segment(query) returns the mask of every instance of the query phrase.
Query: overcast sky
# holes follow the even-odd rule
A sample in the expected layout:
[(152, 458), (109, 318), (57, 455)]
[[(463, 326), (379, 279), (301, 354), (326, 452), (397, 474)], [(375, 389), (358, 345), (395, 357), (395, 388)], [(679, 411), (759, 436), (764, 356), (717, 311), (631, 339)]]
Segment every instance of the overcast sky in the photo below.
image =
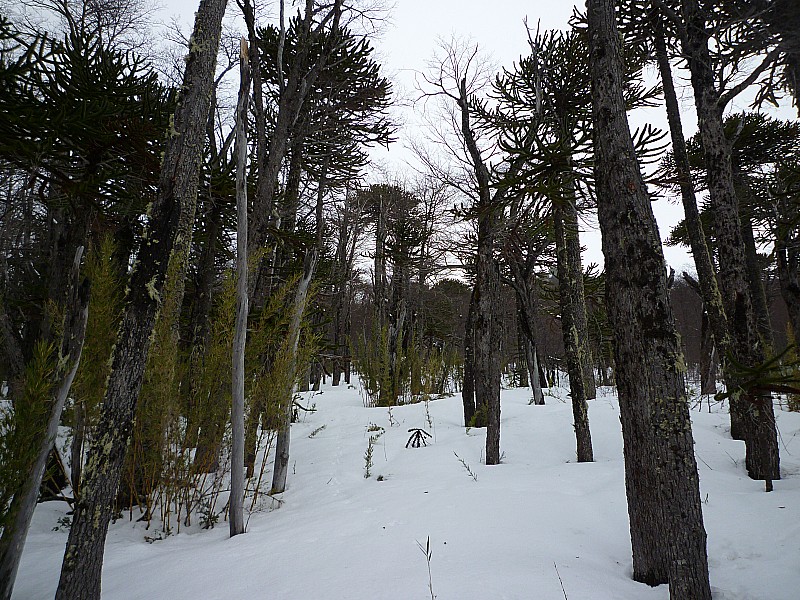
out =
[[(378, 58), (400, 97), (408, 100), (414, 98), (415, 74), (425, 70), (427, 62), (433, 57), (438, 41), (459, 38), (472, 40), (500, 66), (509, 66), (528, 51), (524, 20), (534, 29), (539, 22), (542, 29), (566, 28), (575, 3), (557, 0), (397, 0), (380, 37), (374, 41)], [(420, 139), (419, 122), (408, 108), (397, 113), (403, 125), (398, 140), (387, 153), (374, 153), (392, 171), (408, 170), (406, 163), (414, 159), (407, 147), (410, 139)], [(662, 239), (683, 216), (682, 207), (674, 201), (660, 200), (653, 204)], [(677, 81), (683, 105), (684, 134), (690, 137), (696, 130), (692, 94), (687, 81)], [(197, 7), (197, 0), (167, 0), (162, 16), (179, 15), (182, 22), (190, 24)], [(587, 247), (585, 262), (602, 262), (599, 232), (594, 224), (587, 223), (581, 239)], [(648, 121), (666, 130), (667, 126), (663, 107), (642, 110), (631, 117), (632, 128)], [(685, 248), (665, 248), (666, 261), (677, 269), (693, 268), (691, 259)], [(260, 11), (267, 19), (277, 14), (277, 2), (256, 1), (256, 5), (265, 7)], [(229, 1), (228, 15), (231, 20), (238, 19), (238, 9), (234, 1)], [(744, 110), (748, 104), (746, 97), (733, 102), (732, 111)], [(787, 107), (777, 113), (784, 118), (794, 118), (797, 114)], [(654, 70), (649, 76), (658, 77)]]

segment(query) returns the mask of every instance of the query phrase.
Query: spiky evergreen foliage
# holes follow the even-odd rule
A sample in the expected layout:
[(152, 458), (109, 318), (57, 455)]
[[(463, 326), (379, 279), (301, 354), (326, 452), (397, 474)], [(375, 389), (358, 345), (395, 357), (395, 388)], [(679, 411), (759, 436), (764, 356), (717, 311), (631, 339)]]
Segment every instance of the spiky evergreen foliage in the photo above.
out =
[(7, 513), (13, 496), (28, 476), (37, 455), (45, 430), (52, 397), (52, 379), (56, 369), (56, 353), (53, 344), (40, 342), (35, 346), (33, 358), (26, 366), (13, 406), (5, 399), (0, 406), (0, 527), (13, 516)]
[(373, 57), (374, 50), (367, 39), (356, 35), (346, 28), (305, 33), (299, 16), (289, 21), (283, 45), (284, 82), (279, 80), (278, 63), (275, 59), (280, 46), (281, 33), (277, 27), (269, 26), (258, 31), (260, 41), (261, 69), (267, 93), (278, 107), (281, 94), (289, 83), (289, 71), (300, 63), (314, 66), (316, 81), (307, 98), (303, 112), (292, 128), (291, 136), (301, 141), (302, 169), (313, 178), (319, 178), (324, 162), (327, 185), (335, 187), (353, 179), (366, 164), (368, 159), (364, 146), (377, 143), (386, 144), (391, 140), (395, 127), (385, 114), (391, 99), (391, 82), (380, 74), (380, 67)]
[(115, 244), (109, 235), (90, 248), (84, 267), (85, 276), (92, 282), (92, 294), (84, 344), (84, 356), (91, 358), (81, 362), (71, 388), (72, 404), (64, 418), (72, 429), (72, 448), (70, 466), (73, 483), (73, 494), (79, 495), (79, 480), (82, 464), (82, 451), (86, 440), (91, 434), (92, 426), (96, 423), (105, 390), (105, 384), (110, 371), (110, 358), (122, 309), (123, 290), (118, 267), (114, 261)]
[(48, 301), (60, 302), (67, 284), (62, 281), (78, 245), (85, 245), (91, 227), (116, 230), (122, 221), (133, 223), (152, 198), (160, 162), (160, 155), (172, 102), (170, 91), (160, 84), (154, 70), (134, 55), (113, 50), (95, 33), (72, 25), (61, 39), (24, 34), (4, 18), (0, 22), (0, 37), (3, 41), (0, 57), (0, 170), (12, 181), (9, 207), (3, 213), (10, 230), (19, 234), (3, 239), (6, 272), (3, 296), (15, 330), (21, 332), (21, 345), (27, 361), (38, 337), (49, 332), (39, 324), (48, 322), (43, 310)]

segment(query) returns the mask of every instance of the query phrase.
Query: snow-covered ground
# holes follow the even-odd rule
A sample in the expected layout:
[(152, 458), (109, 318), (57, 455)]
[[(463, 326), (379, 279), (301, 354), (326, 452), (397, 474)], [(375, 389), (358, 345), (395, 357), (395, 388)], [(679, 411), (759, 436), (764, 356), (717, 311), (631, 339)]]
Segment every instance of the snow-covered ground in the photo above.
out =
[[(364, 408), (357, 389), (327, 388), (307, 401), (319, 409), (292, 427), (292, 468), (281, 508), (252, 513), (246, 534), (229, 540), (226, 522), (209, 531), (194, 529), (151, 544), (144, 541), (144, 526), (123, 519), (111, 526), (105, 552), (103, 597), (109, 599), (421, 599), (430, 598), (428, 561), (418, 545), (430, 544), (430, 581), (437, 600), (500, 599), (667, 600), (667, 587), (650, 588), (632, 581), (618, 405), (612, 391), (602, 389), (589, 408), (596, 463), (576, 464), (571, 412), (564, 389), (553, 389), (546, 406), (529, 406), (527, 389), (504, 390), (502, 397), (501, 466), (483, 465), (484, 431), (463, 429), (459, 396), (429, 402), (430, 427), (424, 402), (392, 409), (393, 427), (386, 408)], [(783, 479), (767, 494), (762, 483), (748, 480), (743, 465), (743, 444), (729, 438), (726, 414), (706, 411), (692, 411), (714, 598), (722, 600), (795, 600), (800, 597), (800, 414), (779, 412)], [(14, 599), (53, 598), (67, 532), (54, 530), (67, 507), (50, 502), (37, 508), (15, 588)], [(370, 479), (363, 477), (371, 424), (386, 430), (374, 444)], [(424, 428), (433, 435), (427, 447), (405, 448), (410, 428)]]

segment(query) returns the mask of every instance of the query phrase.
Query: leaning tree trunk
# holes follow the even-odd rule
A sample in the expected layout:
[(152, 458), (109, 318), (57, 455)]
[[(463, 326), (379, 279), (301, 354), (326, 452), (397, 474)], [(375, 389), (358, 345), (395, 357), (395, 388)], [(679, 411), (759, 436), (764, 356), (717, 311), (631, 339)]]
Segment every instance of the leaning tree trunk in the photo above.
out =
[(20, 488), (16, 490), (9, 508), (9, 519), (5, 522), (0, 541), (0, 599), (10, 600), (14, 583), (29, 527), (34, 512), (48, 459), (54, 446), (64, 405), (80, 361), (88, 318), (89, 288), (88, 279), (79, 285), (79, 273), (83, 247), (78, 247), (71, 272), (72, 278), (66, 306), (61, 345), (52, 384), (53, 395), (45, 428), (38, 434), (36, 458)]
[(131, 274), (124, 312), (114, 353), (101, 416), (85, 467), (83, 493), (77, 505), (65, 552), (56, 598), (60, 600), (96, 599), (100, 597), (103, 547), (129, 439), (154, 325), (157, 316), (167, 268), (174, 250), (181, 213), (186, 210), (194, 212), (203, 147), (205, 125), (209, 109), (222, 21), (227, 0), (202, 0), (197, 13), (182, 86), (164, 153), (158, 190), (143, 243)]
[(244, 499), (244, 455), (245, 437), (244, 416), (245, 394), (245, 354), (248, 308), (247, 283), (248, 279), (247, 236), (248, 214), (246, 169), (247, 155), (247, 121), (250, 80), (247, 43), (242, 37), (240, 45), (240, 85), (236, 116), (236, 149), (237, 159), (236, 182), (237, 214), (237, 297), (235, 330), (232, 348), (232, 405), (231, 418), (232, 432), (230, 514), (230, 537), (244, 533), (243, 503)]
[[(318, 258), (318, 248), (307, 250), (304, 261), (304, 269), (296, 291), (288, 334), (290, 358), (287, 367), (293, 382), (296, 369), (296, 363), (302, 319), (306, 307), (311, 280), (315, 271)], [(282, 407), (281, 422), (276, 441), (275, 460), (271, 493), (276, 494), (285, 491), (289, 465), (289, 457), (291, 414), (294, 395), (296, 391), (296, 384), (293, 383), (286, 400), (286, 406)]]
[(607, 275), (606, 298), (609, 319), (614, 335), (616, 374), (623, 434), (627, 497), (633, 555), (634, 579), (652, 585), (669, 582), (671, 599), (711, 600), (706, 545), (687, 397), (685, 392), (683, 363), (668, 292), (664, 259), (655, 219), (630, 134), (623, 95), (624, 78), (620, 39), (616, 27), (613, 0), (588, 0), (589, 62), (592, 82), (595, 164), (599, 219)]
[[(740, 214), (742, 229), (742, 237), (745, 247), (745, 257), (747, 272), (747, 279), (757, 321), (758, 330), (769, 354), (775, 349), (775, 346), (769, 308), (763, 277), (762, 267), (759, 260), (751, 219), (746, 207)], [(750, 189), (737, 186), (737, 193), (750, 195)]]
[[(765, 348), (759, 334), (757, 320), (748, 283), (744, 243), (742, 237), (738, 201), (735, 193), (730, 148), (726, 139), (722, 115), (724, 107), (720, 93), (716, 89), (704, 7), (700, 7), (698, 0), (682, 0), (682, 7), (686, 29), (684, 44), (684, 53), (689, 65), (706, 165), (710, 200), (715, 220), (715, 229), (719, 258), (719, 279), (726, 313), (729, 319), (733, 358), (741, 365), (754, 368), (765, 360)], [(751, 389), (739, 389), (748, 376), (742, 373), (737, 375), (728, 391), (731, 395), (732, 435), (742, 434), (746, 447), (746, 467), (750, 478), (765, 480), (767, 489), (772, 489), (772, 480), (780, 479), (779, 456), (774, 410), (771, 395)]]
[(674, 84), (663, 30), (659, 25), (654, 36), (656, 55), (665, 98), (666, 109), (685, 218), (691, 250), (698, 276), (698, 288), (717, 352), (721, 357), (720, 361), (726, 385), (731, 390), (733, 382), (727, 360), (731, 350), (731, 341), (728, 328), (728, 323), (720, 291), (697, 204), (695, 190), (691, 180), (691, 169), (680, 117), (680, 108)]
[(576, 314), (581, 311), (577, 299), (579, 291), (577, 287), (577, 279), (582, 277), (582, 272), (576, 273), (569, 264), (568, 252), (562, 206), (556, 201), (553, 205), (553, 219), (556, 243), (557, 266), (559, 285), (559, 294), (564, 350), (569, 378), (575, 433), (576, 437), (578, 462), (593, 462), (593, 454), (588, 415), (585, 364), (583, 353), (586, 346), (585, 340), (581, 341), (579, 331), (579, 319)]

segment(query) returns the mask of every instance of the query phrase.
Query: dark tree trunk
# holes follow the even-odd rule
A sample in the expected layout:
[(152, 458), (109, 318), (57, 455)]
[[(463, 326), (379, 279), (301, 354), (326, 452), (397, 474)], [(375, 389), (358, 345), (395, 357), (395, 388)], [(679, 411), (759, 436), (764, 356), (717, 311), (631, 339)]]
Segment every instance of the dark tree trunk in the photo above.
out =
[(474, 375), (474, 333), (475, 293), (474, 287), (470, 297), (469, 306), (465, 326), (464, 343), (463, 347), (464, 353), (464, 359), (463, 380), (461, 393), (464, 411), (464, 421), (465, 427), (470, 427), (474, 425), (473, 421), (476, 409), (475, 402)]
[(704, 310), (702, 315), (701, 326), (700, 370), (701, 395), (716, 394), (716, 351), (707, 312)]
[(494, 210), (488, 215), (481, 217), (478, 228), (478, 247), (476, 261), (476, 275), (474, 321), (474, 378), (476, 405), (476, 426), (487, 426), (486, 451), (486, 465), (499, 464), (500, 458), (500, 339), (499, 322), (496, 314), (499, 303), (499, 272), (497, 263), (493, 256), (493, 230)]
[(712, 260), (706, 243), (707, 237), (703, 229), (693, 184), (691, 180), (691, 170), (681, 123), (679, 103), (675, 89), (663, 29), (658, 25), (654, 38), (657, 60), (664, 91), (666, 108), (685, 218), (690, 245), (698, 276), (697, 290), (701, 297), (711, 334), (714, 338), (714, 346), (722, 357), (721, 363), (726, 385), (730, 387), (733, 381), (728, 374), (725, 359), (731, 351), (731, 343), (728, 327), (728, 323)]
[[(682, 0), (682, 7), (686, 29), (684, 53), (689, 65), (707, 171), (709, 195), (714, 216), (719, 259), (719, 278), (726, 315), (728, 314), (733, 356), (739, 364), (754, 367), (764, 361), (766, 354), (758, 329), (758, 324), (748, 283), (745, 252), (737, 198), (735, 193), (730, 149), (724, 132), (722, 98), (716, 89), (705, 14), (697, 0)], [(746, 445), (746, 467), (750, 478), (766, 480), (767, 489), (771, 489), (771, 480), (780, 479), (779, 456), (773, 406), (770, 394), (739, 388), (746, 376), (741, 373), (728, 389), (731, 393), (732, 435), (743, 437)]]
[(777, 202), (776, 217), (775, 246), (777, 269), (780, 286), (781, 294), (787, 306), (793, 333), (796, 341), (800, 340), (800, 225), (798, 225), (792, 199), (784, 197)]
[[(771, 353), (775, 346), (767, 298), (764, 283), (762, 278), (763, 270), (759, 260), (750, 216), (747, 214), (748, 208), (740, 212), (742, 228), (742, 237), (745, 247), (745, 257), (747, 272), (747, 279), (757, 321), (758, 330), (767, 349), (767, 353)], [(749, 194), (749, 189), (738, 187), (742, 194)]]
[(633, 555), (634, 580), (654, 585), (669, 581), (671, 599), (710, 600), (706, 544), (682, 360), (668, 294), (665, 265), (658, 231), (630, 134), (623, 95), (623, 68), (620, 37), (616, 28), (613, 0), (588, 0), (589, 62), (592, 81), (595, 163), (599, 218), (607, 273), (606, 298), (609, 319), (614, 335), (614, 351), (624, 446), (627, 497)]
[(182, 212), (194, 213), (207, 116), (209, 111), (216, 57), (226, 0), (202, 0), (197, 13), (191, 47), (187, 58), (184, 82), (173, 120), (173, 133), (168, 139), (163, 159), (157, 197), (153, 205), (146, 237), (132, 272), (117, 343), (114, 350), (103, 410), (87, 460), (82, 495), (77, 505), (65, 553), (56, 599), (96, 599), (100, 598), (103, 547), (133, 423), (133, 418), (168, 265), (172, 257)]
[(399, 262), (395, 262), (393, 271), (391, 289), (391, 303), (388, 315), (387, 331), (388, 359), (388, 375), (391, 389), (381, 391), (381, 406), (395, 406), (402, 391), (402, 380), (400, 372), (400, 358), (399, 353), (401, 349), (406, 346), (407, 341), (405, 333), (406, 329), (407, 305), (406, 283), (407, 279), (406, 272), (407, 266)]
[(566, 271), (570, 286), (570, 291), (569, 295), (573, 320), (577, 334), (578, 352), (578, 358), (584, 374), (584, 390), (586, 401), (596, 398), (596, 389), (591, 348), (588, 330), (588, 321), (582, 267), (578, 215), (574, 186), (573, 173), (568, 173), (568, 198), (561, 208), (561, 212), (563, 220), (563, 235), (565, 242)]
[[(553, 219), (556, 242), (557, 266), (559, 285), (559, 296), (564, 350), (569, 378), (575, 431), (577, 446), (577, 462), (593, 462), (593, 455), (591, 437), (588, 418), (585, 361), (583, 354), (587, 345), (585, 340), (580, 339), (578, 314), (582, 308), (577, 300), (580, 292), (577, 283), (578, 279), (582, 280), (582, 271), (576, 273), (569, 259), (562, 205), (556, 201), (553, 206)], [(584, 310), (584, 329), (586, 327)]]

